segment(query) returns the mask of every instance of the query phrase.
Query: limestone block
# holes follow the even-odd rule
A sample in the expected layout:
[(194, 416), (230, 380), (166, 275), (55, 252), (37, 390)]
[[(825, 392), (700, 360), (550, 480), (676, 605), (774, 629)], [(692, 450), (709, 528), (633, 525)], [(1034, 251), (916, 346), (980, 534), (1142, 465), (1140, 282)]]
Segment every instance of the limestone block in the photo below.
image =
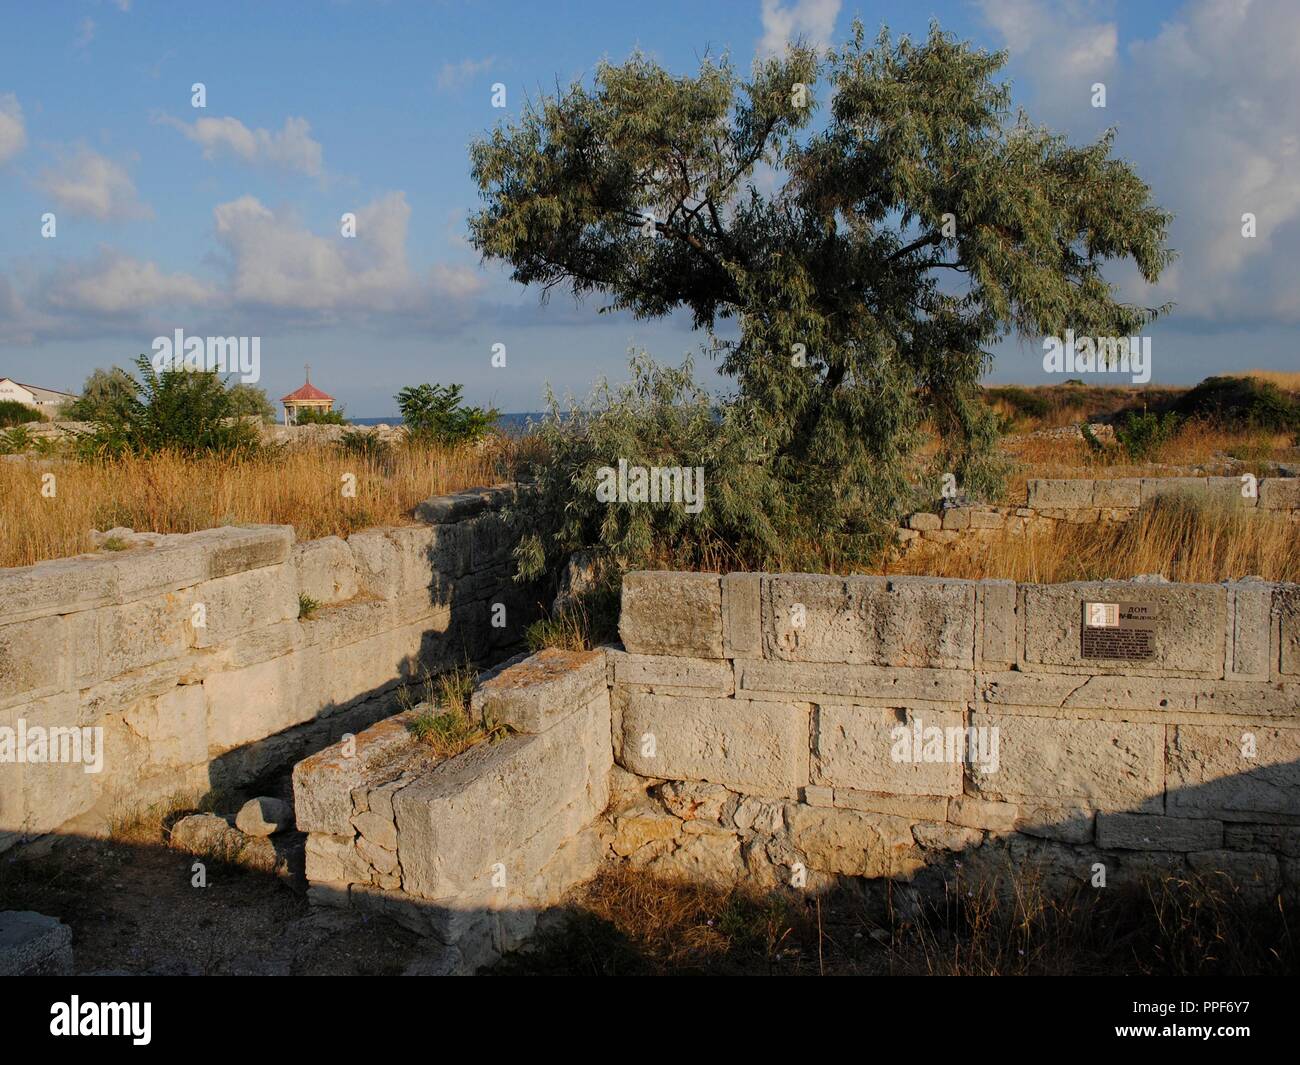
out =
[(1099, 847), (1110, 849), (1175, 851), (1196, 851), (1219, 849), (1223, 841), (1223, 824), (1213, 820), (1103, 812), (1096, 815), (1096, 840)]
[[(812, 778), (817, 784), (894, 794), (937, 796), (961, 794), (962, 787), (962, 758), (967, 740), (961, 710), (900, 710), (848, 705), (821, 705), (814, 708)], [(915, 735), (927, 738), (920, 749), (913, 749)], [(937, 735), (937, 742), (927, 742)]]
[(943, 822), (920, 822), (911, 827), (916, 844), (927, 850), (942, 850), (960, 852), (979, 847), (983, 842), (983, 833), (978, 830), (963, 827)]
[(1034, 713), (1039, 708), (1056, 708), (1068, 710), (1094, 709), (1172, 711), (1192, 712), (1196, 710), (1198, 695), (1207, 689), (1203, 683), (1188, 679), (1153, 677), (1096, 676), (1085, 679), (1071, 675), (1005, 671), (979, 674), (976, 681), (977, 699), (986, 706), (1010, 713), (1019, 707), (1030, 708), (1027, 712)]
[(978, 664), (983, 668), (1008, 668), (1019, 659), (1019, 634), (1017, 624), (1017, 594), (1015, 582), (1000, 580), (984, 580), (977, 585), (977, 599), (979, 622), (979, 636), (977, 647)]
[(944, 510), (941, 516), (943, 530), (962, 531), (971, 528), (971, 512), (969, 507), (952, 507)]
[(352, 792), (359, 787), (368, 787), (371, 810), (377, 810), (381, 797), (386, 797), (387, 807), (391, 813), (391, 795), (382, 788), (369, 788), (377, 768), (397, 761), (403, 752), (411, 750), (416, 743), (407, 726), (414, 714), (408, 712), (390, 717), (363, 730), (347, 740), (336, 743), (300, 761), (293, 769), (294, 808), (298, 830), (307, 832), (343, 835), (352, 834)]
[(195, 539), (211, 544), (207, 577), (214, 579), (251, 569), (283, 563), (289, 560), (294, 539), (293, 526), (254, 525), (239, 527), (228, 527), (191, 534)]
[(764, 610), (765, 639), (769, 657), (781, 660), (945, 668), (968, 667), (973, 663), (975, 620), (975, 582), (927, 578), (837, 577), (814, 575), (783, 575), (767, 577)]
[(998, 510), (972, 508), (970, 512), (970, 525), (972, 529), (1001, 529), (1006, 524), (1004, 515)]
[(1228, 583), (1229, 609), (1232, 620), (1230, 652), (1226, 676), (1266, 680), (1269, 676), (1271, 624), (1271, 610), (1274, 588), (1271, 583), (1253, 582)]
[(1277, 857), (1269, 854), (1254, 854), (1218, 849), (1188, 853), (1187, 862), (1195, 873), (1212, 881), (1220, 877), (1246, 892), (1269, 895), (1275, 893), (1280, 884), (1280, 867)]
[(0, 713), (0, 726), (14, 731), (9, 742), (17, 745), (21, 734), (26, 740), (26, 763), (14, 763), (12, 750), (0, 765), (0, 783), (7, 794), (0, 801), (0, 831), (21, 831), (33, 835), (50, 831), (93, 806), (103, 790), (107, 770), (112, 771), (116, 764), (115, 752), (102, 733), (79, 722), (77, 697), (69, 692), (28, 702)]
[(1300, 729), (1259, 726), (1213, 726), (1179, 725), (1170, 729), (1167, 754), (1168, 778), (1168, 812), (1179, 816), (1268, 821), (1276, 814), (1300, 820)]
[(700, 658), (722, 658), (721, 580), (716, 574), (644, 571), (625, 574), (623, 578), (620, 635), (625, 648), (631, 653), (670, 655)]
[(402, 588), (402, 575), (401, 556), (397, 544), (377, 528), (353, 533), (348, 538), (347, 543), (355, 562), (359, 589), (362, 593), (382, 599), (394, 599)]
[(1263, 509), (1272, 511), (1293, 510), (1300, 510), (1300, 478), (1282, 478), (1272, 477), (1261, 479), (1258, 488), (1258, 506)]
[(391, 818), (374, 811), (368, 811), (352, 818), (352, 824), (363, 837), (379, 847), (392, 851), (397, 850), (397, 839), (396, 828)]
[(1300, 676), (1300, 588), (1293, 585), (1280, 585), (1276, 590), (1273, 609), (1279, 618), (1280, 630), (1280, 673), (1289, 676)]
[(1290, 858), (1300, 858), (1300, 826), (1245, 824), (1230, 824), (1224, 825), (1224, 848), (1231, 850), (1254, 851), (1272, 851)]
[(983, 800), (967, 795), (963, 795), (949, 800), (947, 820), (954, 824), (966, 827), (982, 829), (1002, 833), (1009, 833), (1016, 829), (1020, 811), (1017, 804)]
[(191, 626), (191, 591), (185, 590), (118, 606), (106, 607), (71, 615), (69, 636), (74, 684), (84, 687), (128, 672), (182, 656), (193, 644), (195, 630)]
[(0, 706), (55, 693), (65, 686), (69, 671), (68, 623), (63, 617), (48, 617), (0, 626)]
[(370, 864), (356, 849), (353, 835), (335, 835), (312, 833), (307, 836), (305, 849), (306, 867), (306, 876), (309, 881), (320, 881), (336, 884), (368, 883), (371, 879)]
[(737, 692), (742, 698), (789, 701), (844, 702), (886, 706), (966, 703), (972, 696), (971, 674), (966, 671), (919, 668), (736, 660)]
[(395, 850), (386, 849), (363, 837), (356, 841), (356, 852), (363, 859), (381, 876), (395, 874), (399, 869), (399, 862)]
[(293, 721), (298, 684), (298, 671), (301, 655), (287, 655), (255, 665), (206, 677), (202, 685), (207, 705), (207, 735), (210, 753), (222, 752), (279, 732)]
[(354, 598), (358, 593), (359, 587), (355, 559), (347, 543), (339, 537), (331, 536), (320, 539), (299, 543), (294, 546), (293, 562), (297, 575), (297, 594), (311, 598), (323, 606), (331, 606)]
[(1164, 726), (1100, 720), (1049, 719), (972, 713), (971, 725), (997, 730), (999, 757), (996, 772), (980, 772), (969, 766), (966, 773), (966, 789), (983, 799), (1041, 805), (1074, 805), (1098, 810), (1149, 809), (1162, 813), (1164, 778)]
[(31, 566), (0, 570), (0, 625), (58, 614), (65, 614), (111, 604), (117, 595), (115, 573), (109, 559), (74, 558), (42, 562)]
[(293, 811), (291, 806), (282, 800), (271, 796), (260, 796), (248, 800), (241, 808), (236, 816), (235, 824), (238, 830), (246, 835), (262, 838), (293, 828)]
[(909, 528), (918, 531), (939, 531), (942, 526), (942, 519), (940, 515), (926, 512), (918, 512), (908, 516), (907, 523)]
[(509, 891), (517, 891), (537, 874), (564, 844), (600, 812), (608, 796), (607, 786), (592, 779), (607, 772), (607, 764), (598, 761), (601, 752), (608, 752), (608, 713), (593, 702), (584, 712), (568, 716), (540, 734), (512, 736), (496, 744), (479, 744), (395, 793), (393, 801), (404, 890), (427, 899), (487, 899), (502, 890), (492, 882), (503, 874)]
[(785, 811), (789, 840), (806, 858), (809, 869), (849, 876), (881, 877), (899, 874), (915, 844), (908, 818), (840, 809), (828, 809), (790, 802)]
[(508, 725), (517, 732), (536, 733), (544, 731), (560, 720), (587, 706), (594, 698), (607, 696), (604, 653), (599, 651), (576, 652), (549, 647), (500, 672), (477, 687), (470, 700), (475, 716)]
[(938, 821), (947, 819), (949, 799), (945, 797), (908, 795), (900, 796), (842, 788), (834, 788), (834, 806), (842, 808)]
[(1073, 844), (1087, 844), (1093, 842), (1095, 831), (1095, 814), (1091, 810), (1079, 807), (1023, 806), (1017, 812), (1014, 825), (1017, 832), (1035, 837)]
[(1207, 479), (1198, 477), (1165, 477), (1161, 478), (1141, 478), (1141, 489), (1142, 502), (1146, 504), (1159, 497), (1183, 495), (1190, 496), (1209, 496), (1209, 485)]
[(729, 573), (722, 577), (722, 600), (724, 631), (724, 655), (728, 658), (761, 658), (763, 653), (762, 642), (762, 575), (755, 573)]
[(145, 700), (131, 705), (123, 716), (127, 726), (147, 744), (149, 763), (156, 767), (184, 767), (206, 763), (208, 755), (207, 724), (207, 708), (203, 684), (178, 685), (155, 700)]
[(724, 660), (626, 654), (617, 654), (615, 658), (615, 682), (619, 684), (646, 686), (661, 694), (707, 695), (724, 696), (734, 694), (734, 676), (731, 662)]
[(471, 571), (481, 570), (509, 561), (511, 552), (518, 537), (512, 524), (500, 513), (486, 513), (459, 525), (466, 532), (470, 550), (469, 567)]
[(630, 693), (622, 714), (621, 765), (635, 773), (663, 779), (703, 780), (760, 795), (787, 796), (808, 782), (809, 707), (805, 704), (670, 696)]
[(1093, 497), (1093, 481), (1086, 479), (1029, 479), (1027, 486), (1028, 491), (1027, 506), (1034, 509), (1047, 508), (1055, 508), (1066, 509), (1091, 507)]
[(627, 857), (649, 843), (665, 840), (674, 841), (680, 838), (682, 824), (679, 819), (651, 808), (633, 810), (615, 817), (615, 835), (611, 847), (619, 857)]
[(1138, 508), (1141, 503), (1141, 478), (1119, 478), (1117, 479), (1098, 479), (1093, 482), (1092, 505), (1101, 508)]
[(192, 590), (190, 626), (194, 634), (194, 646), (203, 648), (217, 646), (258, 628), (296, 619), (299, 613), (297, 581), (294, 569), (287, 565), (261, 567), (197, 584)]
[[(1050, 585), (1020, 585), (1020, 608), (1026, 632), (1022, 669), (1033, 671), (1145, 674), (1166, 674), (1220, 678), (1224, 674), (1227, 639), (1227, 591), (1223, 586), (1134, 582), (1081, 582)], [(1083, 658), (1081, 643), (1084, 608), (1086, 602), (1117, 602), (1145, 604), (1159, 613), (1153, 624), (1153, 658), (1136, 660)]]
[(670, 853), (663, 854), (647, 864), (646, 869), (656, 875), (683, 877), (691, 881), (724, 887), (733, 885), (744, 877), (745, 870), (739, 840), (733, 833), (719, 833), (688, 836), (682, 845)]

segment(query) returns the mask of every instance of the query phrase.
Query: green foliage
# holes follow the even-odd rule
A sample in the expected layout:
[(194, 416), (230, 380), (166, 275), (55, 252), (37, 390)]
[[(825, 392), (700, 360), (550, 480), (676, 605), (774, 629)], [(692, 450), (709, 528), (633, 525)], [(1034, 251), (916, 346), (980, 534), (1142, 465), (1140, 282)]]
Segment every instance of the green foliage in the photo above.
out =
[(1000, 402), (1011, 408), (1014, 419), (1044, 419), (1052, 413), (1053, 406), (1049, 399), (1039, 390), (1034, 390), (1018, 386), (1006, 386), (987, 389), (985, 393), (987, 400), (991, 402)]
[[(676, 565), (697, 566), (722, 561), (734, 566), (771, 558), (800, 532), (779, 520), (787, 512), (770, 469), (771, 454), (735, 405), (719, 408), (693, 383), (689, 361), (678, 369), (658, 367), (642, 354), (632, 358), (633, 382), (615, 389), (602, 381), (588, 406), (563, 412), (553, 396), (548, 396), (550, 414), (535, 428), (545, 458), (535, 467), (535, 490), (522, 498), (524, 536), (515, 550), (520, 580), (530, 580), (557, 569), (574, 552), (588, 553), (599, 566), (620, 570), (645, 565), (655, 558), (671, 558)], [(622, 459), (629, 466), (703, 468), (702, 507), (692, 515), (681, 502), (646, 503), (597, 498), (603, 470), (616, 471)]]
[(1252, 377), (1213, 376), (1204, 380), (1177, 401), (1172, 409), (1183, 416), (1205, 419), (1227, 429), (1248, 429), (1278, 432), (1300, 432), (1300, 400), (1290, 395), (1271, 382)]
[(255, 427), (234, 417), (231, 396), (224, 380), (214, 372), (177, 368), (156, 371), (147, 355), (140, 355), (135, 362), (141, 378), (129, 378), (132, 392), (126, 400), (116, 400), (100, 409), (94, 431), (77, 441), (84, 455), (149, 454), (163, 449), (192, 454), (219, 451), (235, 454), (256, 449), (259, 439)]
[(6, 428), (44, 420), (44, 416), (39, 410), (17, 401), (3, 399), (0, 403), (0, 428)]
[(67, 418), (78, 421), (95, 422), (107, 421), (118, 415), (130, 405), (136, 394), (135, 383), (129, 374), (117, 366), (106, 369), (96, 369), (87, 378), (82, 388), (80, 396), (65, 407), (64, 412)]
[(312, 620), (321, 605), (319, 601), (308, 595), (301, 593), (299, 595), (299, 620)]
[(1098, 438), (1090, 423), (1084, 422), (1080, 430), (1082, 438), (1089, 449), (1089, 452), (1094, 455), (1103, 455), (1109, 450), (1106, 444)]
[(390, 457), (393, 451), (391, 444), (374, 433), (359, 429), (349, 429), (344, 432), (338, 442), (338, 447), (343, 453), (363, 459), (382, 459)]
[(1182, 420), (1179, 414), (1171, 411), (1160, 414), (1149, 411), (1144, 411), (1139, 414), (1129, 412), (1123, 425), (1116, 426), (1115, 431), (1116, 440), (1130, 458), (1137, 461), (1147, 460), (1176, 434)]
[(22, 454), (32, 448), (36, 439), (25, 425), (17, 425), (0, 432), (0, 454)]
[[(685, 309), (740, 391), (719, 416), (728, 431), (742, 426), (750, 452), (769, 467), (741, 525), (750, 545), (765, 543), (770, 529), (817, 540), (850, 557), (879, 540), (873, 532), (904, 509), (910, 493), (905, 471), (928, 428), (943, 435), (940, 463), (972, 496), (997, 480), (996, 421), (977, 389), (992, 345), (1008, 334), (1132, 336), (1160, 312), (1119, 302), (1102, 272), (1108, 259), (1133, 259), (1145, 280), (1155, 281), (1170, 258), (1164, 242), (1169, 220), (1130, 167), (1111, 157), (1112, 133), (1082, 148), (1011, 113), (1008, 87), (993, 80), (1006, 57), (975, 49), (933, 27), (924, 44), (882, 35), (873, 45), (857, 24), (847, 45), (824, 54), (799, 46), (758, 64), (746, 82), (726, 60), (706, 59), (696, 76), (674, 76), (640, 53), (620, 65), (598, 64), (592, 85), (578, 83), (527, 106), (518, 119), (473, 144), (470, 163), (485, 204), (470, 220), (470, 238), (483, 255), (507, 262), (518, 282), (603, 296), (610, 307), (652, 319)], [(631, 541), (633, 521), (611, 509), (609, 544)], [(690, 531), (731, 529), (717, 509)], [(759, 191), (758, 167), (774, 172), (774, 191)], [(582, 511), (589, 482), (579, 479), (573, 506)], [(795, 83), (809, 87), (807, 107), (790, 92)], [(814, 125), (818, 97), (832, 101)], [(723, 449), (736, 443), (726, 430), (717, 432)], [(711, 485), (731, 483), (711, 470)]]
[(239, 417), (255, 417), (265, 424), (273, 423), (275, 419), (275, 409), (264, 390), (248, 383), (237, 383), (229, 388), (232, 415)]
[(416, 443), (450, 445), (473, 442), (483, 437), (491, 428), (499, 414), (495, 408), (485, 409), (463, 405), (461, 385), (444, 386), (426, 383), (416, 386), (405, 387), (395, 397), (411, 440)]
[(310, 424), (337, 425), (348, 425), (343, 409), (339, 409), (327, 411), (317, 408), (304, 407), (299, 409), (295, 415), (295, 424), (301, 425)]
[(547, 647), (575, 651), (590, 650), (608, 641), (616, 640), (620, 607), (620, 590), (617, 583), (602, 584), (574, 597), (552, 617), (538, 620), (529, 625), (524, 635), (530, 652), (537, 652)]

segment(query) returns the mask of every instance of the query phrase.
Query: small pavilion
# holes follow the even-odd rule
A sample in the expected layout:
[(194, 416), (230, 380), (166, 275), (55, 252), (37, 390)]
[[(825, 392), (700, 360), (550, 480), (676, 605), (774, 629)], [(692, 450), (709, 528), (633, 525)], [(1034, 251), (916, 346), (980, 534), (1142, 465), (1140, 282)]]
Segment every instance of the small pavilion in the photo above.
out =
[(334, 398), (311, 384), (310, 379), (310, 364), (305, 364), (306, 379), (304, 385), (295, 391), (282, 397), (281, 402), (284, 407), (284, 425), (296, 424), (300, 410), (307, 409), (329, 412), (333, 409)]

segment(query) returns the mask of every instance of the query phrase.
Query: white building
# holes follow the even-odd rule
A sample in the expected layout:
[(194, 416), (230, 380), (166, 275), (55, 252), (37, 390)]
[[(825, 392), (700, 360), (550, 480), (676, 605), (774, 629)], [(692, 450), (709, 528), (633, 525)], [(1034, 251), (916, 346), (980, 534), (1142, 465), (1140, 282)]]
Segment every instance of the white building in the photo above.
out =
[(65, 403), (76, 399), (77, 395), (32, 385), (24, 385), (6, 377), (0, 379), (0, 401), (15, 401), (32, 407), (48, 417), (52, 417), (58, 408)]

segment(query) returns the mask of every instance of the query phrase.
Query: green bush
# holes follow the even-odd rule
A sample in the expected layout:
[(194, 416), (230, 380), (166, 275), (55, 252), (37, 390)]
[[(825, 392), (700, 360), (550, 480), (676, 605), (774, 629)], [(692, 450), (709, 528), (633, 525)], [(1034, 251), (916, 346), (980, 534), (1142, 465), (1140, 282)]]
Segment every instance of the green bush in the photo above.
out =
[(1150, 457), (1176, 434), (1182, 421), (1181, 415), (1171, 411), (1160, 414), (1144, 410), (1141, 414), (1129, 413), (1124, 424), (1115, 428), (1116, 440), (1132, 460), (1142, 461)]
[(65, 407), (66, 418), (77, 421), (96, 422), (109, 420), (127, 407), (135, 396), (135, 383), (127, 372), (118, 367), (96, 369), (87, 378), (78, 397)]
[(462, 385), (443, 386), (426, 383), (404, 388), (395, 397), (411, 440), (418, 444), (452, 445), (476, 441), (488, 433), (499, 415), (495, 408), (483, 409), (462, 404)]
[[(782, 554), (794, 558), (801, 529), (772, 472), (771, 456), (737, 404), (716, 405), (692, 380), (690, 361), (678, 369), (659, 367), (641, 354), (632, 359), (633, 382), (616, 389), (602, 382), (588, 406), (561, 411), (553, 396), (548, 396), (550, 413), (536, 428), (542, 456), (533, 469), (537, 486), (522, 500), (524, 536), (515, 550), (521, 579), (534, 579), (557, 570), (573, 552), (588, 553), (598, 567), (620, 571), (660, 561), (687, 568), (760, 566)], [(621, 460), (629, 468), (675, 467), (704, 471), (697, 513), (688, 513), (685, 502), (647, 502), (600, 498), (597, 489), (614, 479)], [(817, 565), (810, 556), (803, 565)]]
[(1215, 376), (1206, 379), (1175, 402), (1171, 409), (1184, 417), (1204, 419), (1224, 428), (1290, 432), (1300, 431), (1300, 402), (1273, 383), (1252, 377)]
[(11, 400), (2, 400), (0, 404), (0, 428), (6, 428), (43, 420), (43, 415), (36, 409), (20, 402)]
[(295, 415), (295, 424), (301, 425), (310, 424), (335, 425), (348, 425), (343, 409), (326, 411), (316, 408), (300, 408)]
[(132, 394), (104, 406), (95, 420), (95, 429), (78, 440), (78, 448), (85, 457), (128, 454), (147, 454), (163, 450), (171, 450), (192, 454), (219, 451), (235, 454), (256, 449), (260, 444), (256, 427), (238, 419), (233, 412), (234, 401), (224, 379), (214, 372), (177, 368), (156, 371), (147, 355), (140, 355), (135, 362), (141, 379), (129, 378)]

